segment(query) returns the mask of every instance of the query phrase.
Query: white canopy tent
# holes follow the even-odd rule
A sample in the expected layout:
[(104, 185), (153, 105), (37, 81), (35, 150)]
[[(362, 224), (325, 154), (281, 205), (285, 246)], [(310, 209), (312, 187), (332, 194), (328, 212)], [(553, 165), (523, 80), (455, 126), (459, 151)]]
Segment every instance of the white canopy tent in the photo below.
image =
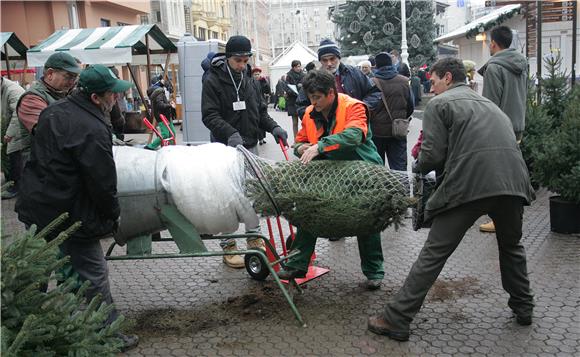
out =
[(291, 68), (291, 62), (294, 60), (300, 60), (303, 67), (310, 62), (318, 60), (317, 54), (302, 43), (298, 41), (296, 41), (269, 63), (270, 79), (273, 86), (275, 85), (282, 75), (286, 74)]
[(131, 25), (115, 27), (103, 27), (84, 29), (58, 30), (40, 44), (27, 51), (28, 66), (40, 67), (44, 65), (49, 56), (56, 52), (66, 52), (78, 59), (85, 64), (100, 64), (109, 65), (131, 63), (132, 65), (147, 64), (147, 49), (149, 49), (151, 64), (165, 64), (166, 53), (174, 53), (169, 63), (178, 63), (176, 52), (177, 48), (163, 33), (156, 25)]

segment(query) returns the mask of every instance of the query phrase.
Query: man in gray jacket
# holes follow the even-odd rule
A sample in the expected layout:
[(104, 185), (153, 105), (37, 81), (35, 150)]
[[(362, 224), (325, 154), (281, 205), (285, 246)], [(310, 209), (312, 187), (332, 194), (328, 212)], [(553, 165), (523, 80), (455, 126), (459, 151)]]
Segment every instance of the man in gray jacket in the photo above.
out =
[[(511, 120), (514, 132), (519, 143), (522, 137), (525, 125), (525, 119), (528, 75), (527, 72), (527, 59), (515, 49), (510, 47), (513, 40), (513, 35), (511, 29), (506, 26), (498, 26), (491, 30), (490, 36), (491, 40), (489, 46), (491, 58), (479, 71), (484, 78), (483, 89), (482, 95), (490, 100), (498, 106)], [(495, 229), (493, 221), (480, 225), (480, 230), (483, 232), (494, 233)]]
[(521, 243), (523, 206), (530, 204), (533, 194), (526, 166), (516, 141), (509, 118), (489, 100), (480, 96), (465, 84), (465, 71), (461, 60), (453, 58), (444, 58), (431, 67), (432, 92), (437, 95), (427, 104), (423, 121), (423, 140), (416, 170), (425, 174), (436, 170), (438, 186), (427, 202), (425, 218), (433, 222), (427, 239), (403, 286), (386, 306), (383, 313), (368, 319), (368, 330), (401, 341), (408, 340), (410, 323), (420, 309), (427, 294), (450, 256), (461, 242), (465, 233), (480, 216), (489, 214), (496, 222), (502, 286), (509, 295), (508, 305), (515, 315), (518, 325), (531, 325), (534, 304), (527, 273), (525, 250)]

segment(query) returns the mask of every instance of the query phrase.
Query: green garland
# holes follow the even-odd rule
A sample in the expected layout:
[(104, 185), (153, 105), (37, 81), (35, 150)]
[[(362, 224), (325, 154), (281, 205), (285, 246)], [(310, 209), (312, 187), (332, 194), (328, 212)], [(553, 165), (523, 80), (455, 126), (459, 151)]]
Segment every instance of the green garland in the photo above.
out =
[[(497, 18), (495, 20), (484, 23), (482, 23), (466, 32), (466, 37), (467, 39), (476, 37), (479, 33), (485, 32), (491, 29), (496, 26), (500, 25), (515, 15), (520, 13), (520, 8), (516, 8), (511, 11), (501, 15)], [(483, 28), (483, 31), (480, 29)]]

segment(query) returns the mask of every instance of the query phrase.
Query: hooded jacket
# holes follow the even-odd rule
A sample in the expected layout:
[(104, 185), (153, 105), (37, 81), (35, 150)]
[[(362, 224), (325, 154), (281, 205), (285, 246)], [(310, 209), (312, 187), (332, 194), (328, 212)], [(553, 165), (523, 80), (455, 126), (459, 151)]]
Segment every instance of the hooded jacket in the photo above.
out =
[(386, 138), (392, 137), (392, 124), (394, 119), (409, 118), (412, 114), (414, 110), (414, 99), (408, 82), (408, 78), (399, 74), (394, 66), (384, 66), (375, 71), (375, 77), (372, 79), (381, 91), (383, 96), (389, 107), (388, 111), (381, 99), (381, 101), (371, 116), (371, 125), (374, 137)]
[(6, 78), (2, 78), (1, 91), (1, 113), (3, 130), (6, 125), (6, 135), (12, 138), (11, 141), (6, 144), (7, 148), (6, 152), (9, 154), (30, 146), (30, 135), (24, 126), (19, 122), (16, 107), (19, 99), (25, 91), (19, 84)]
[(426, 107), (423, 120), (423, 138), (418, 160), (420, 171), (425, 174), (435, 170), (437, 174), (437, 187), (426, 204), (425, 219), (429, 220), (439, 213), (475, 200), (504, 195), (521, 197), (526, 204), (530, 203), (534, 195), (530, 182), (528, 171), (519, 148), (508, 117), (495, 105), (472, 90), (465, 83), (459, 83), (433, 98)]
[[(77, 92), (51, 105), (40, 114), (31, 151), (31, 157), (24, 170), (19, 186), (19, 194), (15, 209), (21, 222), (30, 225), (35, 224), (42, 229), (64, 212), (69, 212), (70, 216), (63, 226), (67, 226), (77, 221), (81, 221), (82, 225), (70, 238), (75, 239), (95, 239), (102, 238), (112, 233), (120, 211), (117, 196), (117, 180), (115, 164), (112, 151), (112, 132), (105, 120), (103, 112), (81, 93)], [(57, 232), (49, 238), (55, 238)]]
[(479, 72), (484, 78), (484, 83), (482, 95), (490, 100), (494, 103), (510, 118), (516, 136), (525, 130), (525, 119), (528, 75), (527, 70), (527, 62), (526, 58), (514, 49), (510, 48), (495, 53)]
[[(242, 136), (244, 142), (244, 146), (249, 148), (254, 146), (258, 143), (259, 129), (270, 132), (279, 125), (267, 114), (267, 105), (262, 99), (260, 84), (254, 79), (248, 71), (243, 72), (239, 91), (239, 101), (245, 101), (246, 110), (233, 111), (233, 103), (237, 101), (236, 90), (227, 69), (226, 56), (222, 53), (214, 56), (208, 76), (203, 84), (202, 95), (202, 120), (204, 124), (211, 132), (216, 141), (226, 145), (230, 136), (237, 132)], [(236, 84), (240, 83), (237, 79)]]

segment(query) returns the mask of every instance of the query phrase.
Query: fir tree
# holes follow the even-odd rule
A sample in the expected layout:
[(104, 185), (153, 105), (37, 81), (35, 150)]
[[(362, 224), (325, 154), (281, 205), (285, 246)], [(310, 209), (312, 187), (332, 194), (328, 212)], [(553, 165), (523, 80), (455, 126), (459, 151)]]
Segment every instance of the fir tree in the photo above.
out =
[(113, 336), (119, 331), (122, 317), (106, 327), (104, 323), (114, 307), (100, 302), (99, 298), (95, 298), (84, 307), (84, 293), (90, 282), (86, 282), (77, 290), (77, 280), (71, 277), (46, 293), (42, 287), (60, 277), (51, 275), (66, 263), (69, 257), (57, 259), (58, 247), (81, 223), (76, 223), (63, 232), (55, 239), (48, 243), (43, 238), (67, 219), (66, 213), (37, 234), (35, 225), (23, 234), (18, 236), (10, 244), (2, 246), (1, 287), (1, 312), (2, 316), (1, 331), (1, 351), (3, 356), (103, 356), (114, 355), (120, 349), (121, 341)]
[(580, 204), (580, 112), (580, 87), (576, 87), (572, 94), (570, 95), (564, 111), (562, 115), (562, 123), (557, 129), (546, 135), (543, 144), (535, 146), (533, 154), (534, 162), (533, 176), (535, 180), (539, 182), (550, 190), (559, 194), (566, 200)]
[(547, 77), (541, 80), (542, 95), (543, 105), (547, 112), (554, 120), (552, 128), (554, 128), (560, 125), (562, 121), (564, 111), (569, 100), (570, 89), (568, 83), (568, 77), (566, 71), (562, 71), (562, 62), (563, 60), (559, 53), (556, 55), (552, 54), (544, 59), (545, 68), (547, 71)]
[[(395, 0), (387, 1), (349, 1), (343, 6), (332, 10), (332, 21), (340, 27), (341, 35), (338, 40), (343, 56), (369, 54), (374, 54), (392, 49), (401, 49), (401, 38), (400, 1)], [(435, 32), (435, 25), (433, 17), (433, 4), (429, 1), (412, 0), (406, 2), (407, 26), (407, 37), (410, 66), (432, 63), (435, 59), (436, 52), (433, 43)]]

